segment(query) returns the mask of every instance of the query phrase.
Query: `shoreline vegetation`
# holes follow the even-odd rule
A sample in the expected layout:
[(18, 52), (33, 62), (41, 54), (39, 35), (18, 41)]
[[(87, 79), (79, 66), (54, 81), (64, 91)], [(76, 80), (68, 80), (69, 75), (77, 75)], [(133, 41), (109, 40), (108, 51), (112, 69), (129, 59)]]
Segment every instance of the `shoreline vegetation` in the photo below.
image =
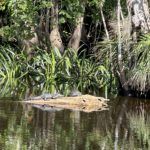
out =
[(84, 94), (90, 94), (97, 95), (102, 91), (106, 98), (110, 95), (119, 95), (139, 97), (150, 98), (150, 25), (149, 2), (146, 0), (120, 0), (103, 0), (72, 0), (65, 0), (61, 1), (57, 0), (41, 0), (43, 1), (23, 0), (16, 1), (10, 0), (2, 0), (0, 4), (0, 84), (1, 88), (0, 92), (2, 96), (15, 96), (19, 93), (27, 97), (34, 93), (34, 95), (44, 92), (54, 93), (59, 92), (66, 96), (72, 88), (76, 88)]

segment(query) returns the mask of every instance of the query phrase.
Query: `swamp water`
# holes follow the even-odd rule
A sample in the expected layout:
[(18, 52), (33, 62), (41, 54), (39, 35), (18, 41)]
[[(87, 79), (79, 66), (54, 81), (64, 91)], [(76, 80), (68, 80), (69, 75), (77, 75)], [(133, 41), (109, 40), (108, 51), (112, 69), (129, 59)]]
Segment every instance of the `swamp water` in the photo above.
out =
[(109, 110), (103, 110), (105, 111), (87, 113), (83, 112), (67, 110), (63, 109), (52, 109), (48, 111), (43, 111), (30, 105), (26, 105), (18, 102), (13, 102), (9, 100), (0, 100), (0, 150), (114, 150), (150, 150), (150, 101), (142, 100), (133, 98), (119, 97), (109, 102)]

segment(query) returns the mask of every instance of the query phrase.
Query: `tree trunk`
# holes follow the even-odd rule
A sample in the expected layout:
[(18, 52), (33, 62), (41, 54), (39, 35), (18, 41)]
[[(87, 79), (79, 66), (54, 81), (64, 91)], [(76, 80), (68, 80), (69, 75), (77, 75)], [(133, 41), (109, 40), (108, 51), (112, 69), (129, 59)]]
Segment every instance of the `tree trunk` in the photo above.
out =
[(28, 60), (30, 60), (32, 56), (32, 50), (34, 46), (38, 46), (39, 44), (39, 42), (37, 34), (35, 31), (34, 27), (33, 26), (31, 30), (34, 32), (32, 33), (34, 33), (32, 38), (28, 39), (24, 39), (22, 40), (18, 39), (18, 41), (20, 44), (23, 50), (27, 55), (28, 56)]
[(50, 10), (51, 9), (47, 8), (46, 13), (46, 20), (45, 29), (46, 39), (47, 51), (50, 51), (50, 40), (49, 36), (50, 22)]
[(68, 44), (68, 48), (75, 49), (73, 50), (78, 51), (80, 44), (80, 42), (82, 34), (82, 30), (83, 24), (84, 16), (79, 16), (77, 19), (76, 26), (70, 40)]
[[(113, 64), (112, 59), (112, 45), (110, 43), (110, 38), (106, 23), (105, 18), (103, 12), (103, 7), (101, 7), (100, 10), (101, 15), (104, 28), (107, 40), (107, 41), (109, 45), (109, 53), (108, 51), (109, 55), (109, 63), (107, 58), (106, 60), (106, 67), (108, 67), (111, 73), (110, 74), (110, 85), (109, 88), (110, 86), (109, 91), (111, 91), (112, 83), (112, 76), (114, 68), (113, 67), (113, 66), (112, 62)], [(107, 88), (107, 87), (108, 86), (104, 87)]]
[(120, 80), (120, 82), (124, 91), (125, 96), (128, 92), (128, 87), (125, 73), (125, 69), (122, 58), (122, 48), (121, 33), (121, 17), (120, 19), (121, 15), (121, 9), (120, 0), (118, 0), (117, 9), (117, 20), (118, 26), (117, 24), (118, 30), (118, 66), (119, 70), (118, 73)]
[(64, 52), (64, 48), (60, 34), (59, 30), (58, 19), (58, 10), (59, 12), (58, 7), (58, 0), (52, 0), (53, 5), (51, 9), (51, 30), (50, 37), (51, 47), (55, 49), (60, 49), (58, 50), (62, 53)]
[(147, 0), (128, 0), (128, 4), (131, 9), (133, 10), (132, 21), (133, 24), (135, 28), (140, 27), (142, 32), (144, 33), (148, 33), (150, 30), (150, 17), (148, 4)]

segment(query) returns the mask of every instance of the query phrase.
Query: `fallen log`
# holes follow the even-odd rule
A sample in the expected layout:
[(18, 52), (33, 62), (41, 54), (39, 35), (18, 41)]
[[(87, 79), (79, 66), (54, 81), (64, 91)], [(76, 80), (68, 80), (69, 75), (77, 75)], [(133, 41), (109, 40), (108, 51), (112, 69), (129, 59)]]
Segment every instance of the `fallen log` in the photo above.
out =
[(37, 100), (32, 100), (32, 99), (28, 101), (24, 101), (24, 103), (31, 104), (35, 105), (33, 104), (39, 105), (43, 107), (45, 106), (61, 108), (74, 110), (78, 110), (86, 112), (99, 111), (107, 109), (108, 108), (107, 101), (109, 100), (102, 97), (97, 97), (90, 95), (81, 95), (83, 96), (69, 97), (61, 97), (56, 99), (52, 99), (44, 100), (43, 99)]

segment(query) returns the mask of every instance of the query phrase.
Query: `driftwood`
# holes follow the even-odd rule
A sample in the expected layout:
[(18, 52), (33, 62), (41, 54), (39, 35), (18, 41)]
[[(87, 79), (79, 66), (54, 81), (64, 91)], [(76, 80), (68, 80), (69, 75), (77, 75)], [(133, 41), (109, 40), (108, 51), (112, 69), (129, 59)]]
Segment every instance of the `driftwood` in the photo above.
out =
[(83, 96), (71, 97), (63, 97), (55, 99), (51, 99), (45, 100), (41, 99), (39, 100), (35, 100), (23, 101), (28, 104), (38, 105), (42, 107), (46, 106), (47, 108), (48, 106), (51, 107), (63, 108), (65, 109), (78, 110), (86, 112), (99, 111), (107, 109), (107, 99), (106, 99), (102, 97), (97, 97), (89, 95), (81, 95)]

